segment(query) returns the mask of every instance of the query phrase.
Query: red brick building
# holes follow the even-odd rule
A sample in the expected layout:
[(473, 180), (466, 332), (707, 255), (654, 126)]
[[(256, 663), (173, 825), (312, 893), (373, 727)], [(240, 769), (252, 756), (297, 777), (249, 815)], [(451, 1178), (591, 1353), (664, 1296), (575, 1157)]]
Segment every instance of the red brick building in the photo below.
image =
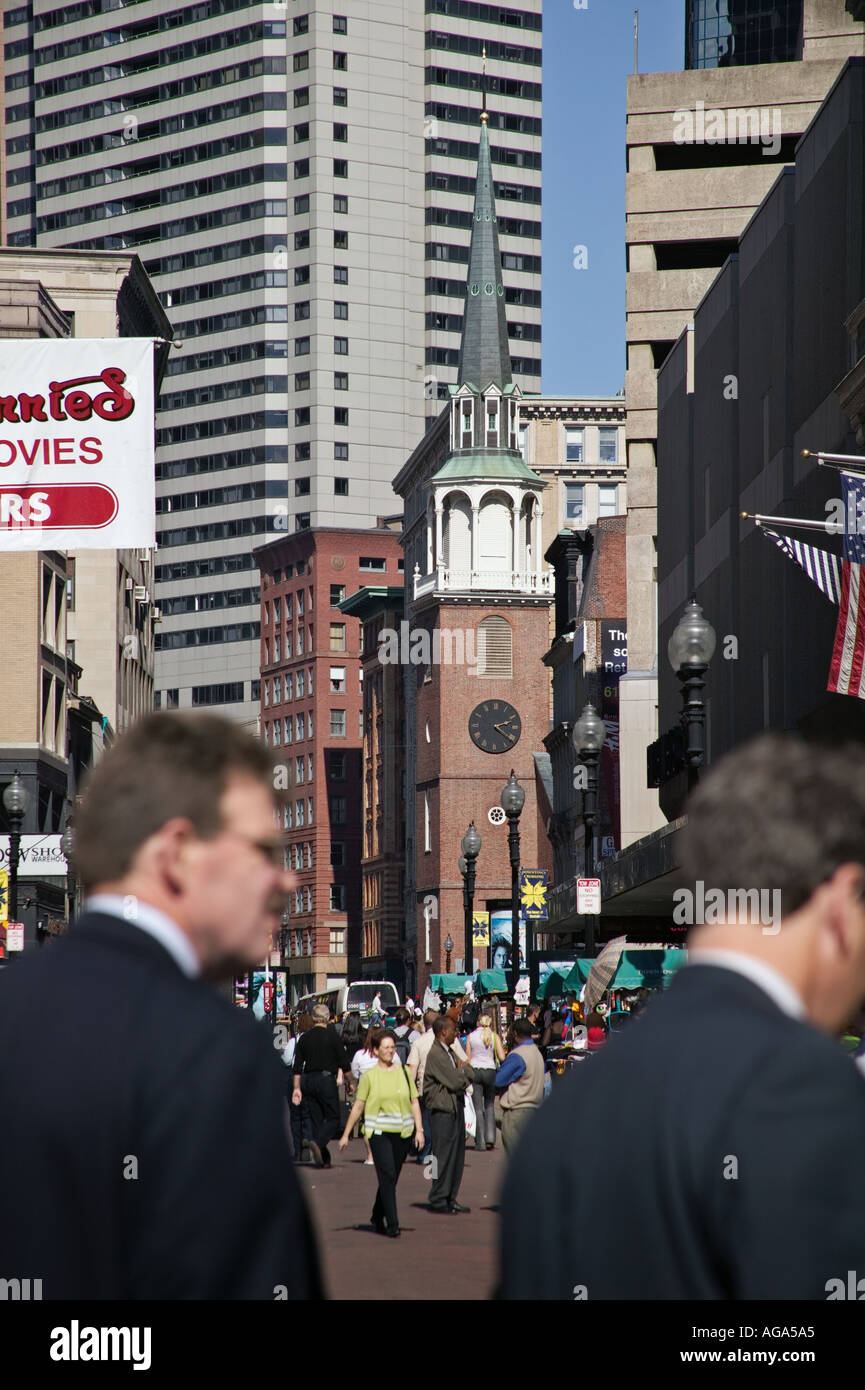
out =
[(298, 873), (299, 884), (285, 920), (283, 942), (292, 1003), (302, 995), (359, 973), (361, 954), (361, 885), (363, 757), (363, 703), (360, 620), (341, 611), (339, 604), (375, 576), (396, 586), (402, 563), (398, 534), (385, 528), (363, 530), (333, 527), (304, 530), (269, 543), (254, 552), (261, 572), (261, 737), (280, 754), (290, 792), (284, 811), (286, 863)]

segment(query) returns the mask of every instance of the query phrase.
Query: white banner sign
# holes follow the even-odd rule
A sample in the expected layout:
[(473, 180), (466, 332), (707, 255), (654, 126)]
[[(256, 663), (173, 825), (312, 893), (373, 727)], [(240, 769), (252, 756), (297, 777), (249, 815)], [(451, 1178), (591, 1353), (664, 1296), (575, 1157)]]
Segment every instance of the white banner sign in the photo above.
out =
[[(51, 835), (22, 835), (20, 840), (19, 863), (18, 872), (19, 878), (61, 877), (67, 875), (67, 863), (63, 854), (60, 834)], [(0, 870), (9, 869), (9, 835), (1, 835), (0, 840)]]
[(153, 340), (147, 339), (0, 340), (0, 552), (48, 549), (64, 550), (153, 547), (155, 541)]
[(596, 915), (601, 914), (601, 889), (600, 878), (577, 878), (576, 883), (577, 914)]

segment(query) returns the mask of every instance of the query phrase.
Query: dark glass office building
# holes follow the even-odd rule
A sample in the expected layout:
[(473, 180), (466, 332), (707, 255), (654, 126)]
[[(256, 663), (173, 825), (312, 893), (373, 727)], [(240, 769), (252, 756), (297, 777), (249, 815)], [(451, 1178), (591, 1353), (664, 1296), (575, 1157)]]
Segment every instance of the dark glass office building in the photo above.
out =
[(803, 0), (686, 0), (686, 43), (685, 68), (708, 68), (794, 61), (802, 58)]

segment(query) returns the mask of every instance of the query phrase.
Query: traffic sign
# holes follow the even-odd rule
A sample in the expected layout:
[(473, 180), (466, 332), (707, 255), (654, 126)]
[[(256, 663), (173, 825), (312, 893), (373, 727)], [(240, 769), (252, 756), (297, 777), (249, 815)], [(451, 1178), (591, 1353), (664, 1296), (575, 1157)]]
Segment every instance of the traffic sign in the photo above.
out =
[(24, 923), (18, 923), (8, 922), (6, 926), (6, 947), (8, 952), (17, 951), (23, 951), (24, 947)]
[(576, 878), (577, 914), (596, 915), (601, 913), (601, 887), (599, 878)]

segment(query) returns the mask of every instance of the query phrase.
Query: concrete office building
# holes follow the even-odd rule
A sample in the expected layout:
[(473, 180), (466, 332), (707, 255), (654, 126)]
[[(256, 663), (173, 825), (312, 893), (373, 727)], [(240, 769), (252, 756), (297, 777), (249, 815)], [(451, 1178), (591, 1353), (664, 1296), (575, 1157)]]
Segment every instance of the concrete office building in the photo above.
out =
[[(207, 0), (170, 7), (157, 0), (5, 6), (4, 14), (8, 243), (138, 251), (185, 346), (173, 355), (159, 407), (157, 599), (164, 614), (156, 682), (163, 706), (221, 705), (254, 725), (258, 711), (259, 586), (251, 549), (265, 537), (321, 525), (368, 526), (395, 510), (391, 482), (456, 371), (468, 244), (484, 46), (497, 188), (507, 220), (502, 242), (509, 275), (508, 318), (517, 378), (530, 391), (540, 384), (540, 0), (486, 5), (456, 1), (339, 0), (339, 14), (307, 0), (259, 6), (240, 0)], [(243, 694), (227, 705), (226, 686)]]
[[(690, 32), (689, 60), (702, 66), (689, 71), (634, 76), (628, 79), (626, 231), (627, 249), (627, 394), (628, 486), (627, 578), (629, 669), (620, 686), (623, 843), (635, 840), (664, 824), (656, 793), (646, 788), (646, 748), (657, 738), (657, 672), (656, 371), (690, 319), (748, 221), (794, 153), (795, 146), (849, 56), (865, 53), (865, 29), (841, 0), (800, 0), (801, 39), (776, 49), (759, 38), (760, 24), (772, 28), (772, 15), (762, 3), (746, 11), (759, 24), (744, 41), (738, 0), (719, 0), (736, 44), (722, 53), (716, 0), (692, 0), (688, 8), (689, 22), (697, 15), (703, 26)], [(785, 33), (796, 27), (795, 7), (783, 5)], [(773, 61), (746, 65), (755, 54)]]

